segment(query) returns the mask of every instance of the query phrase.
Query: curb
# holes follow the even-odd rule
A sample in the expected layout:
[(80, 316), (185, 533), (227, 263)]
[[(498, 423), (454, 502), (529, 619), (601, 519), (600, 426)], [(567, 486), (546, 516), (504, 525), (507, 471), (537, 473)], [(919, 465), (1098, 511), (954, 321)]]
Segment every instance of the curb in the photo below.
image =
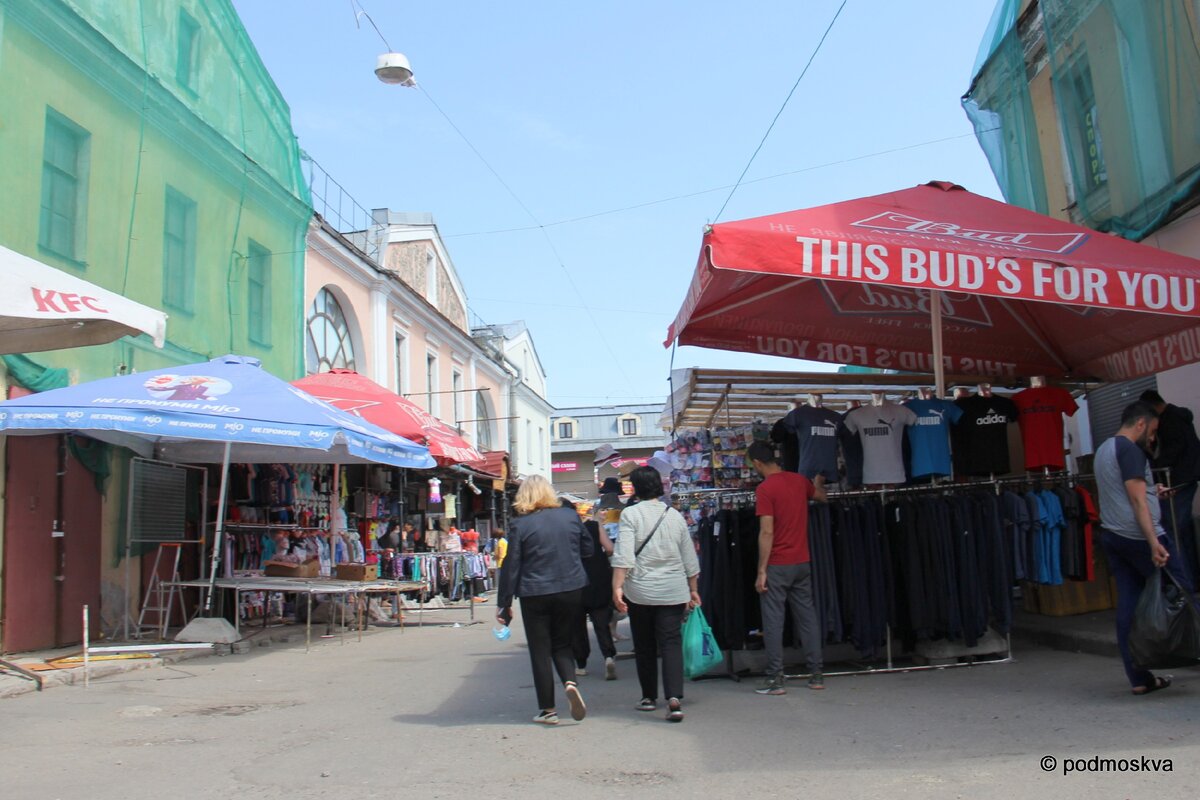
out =
[[(144, 659), (132, 659), (125, 661), (96, 662), (90, 666), (90, 680), (98, 679), (120, 674), (170, 665), (182, 661), (212, 656), (212, 652), (200, 651), (182, 651), (169, 655)], [(43, 689), (47, 690), (60, 686), (84, 685), (84, 671), (81, 667), (65, 670), (53, 670), (40, 673), (43, 678)], [(0, 685), (0, 700), (38, 692), (37, 684), (33, 681), (20, 676), (14, 676), (14, 681), (9, 685)]]

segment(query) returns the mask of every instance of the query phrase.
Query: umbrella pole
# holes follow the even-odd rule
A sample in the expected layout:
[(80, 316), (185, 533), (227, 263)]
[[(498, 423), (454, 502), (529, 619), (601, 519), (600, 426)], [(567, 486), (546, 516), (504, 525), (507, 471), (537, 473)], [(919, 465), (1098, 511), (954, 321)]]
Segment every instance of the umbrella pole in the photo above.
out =
[(226, 502), (230, 462), (231, 442), (227, 441), (224, 446), (220, 487), (218, 501), (217, 515), (210, 566), (209, 584), (205, 600), (205, 614), (210, 613), (212, 605), (212, 598), (215, 587), (215, 582), (220, 561), (221, 550), (224, 545)]
[(935, 386), (935, 397), (943, 398), (945, 394), (945, 372), (943, 358), (943, 340), (941, 291), (930, 290), (930, 300), (933, 370)]

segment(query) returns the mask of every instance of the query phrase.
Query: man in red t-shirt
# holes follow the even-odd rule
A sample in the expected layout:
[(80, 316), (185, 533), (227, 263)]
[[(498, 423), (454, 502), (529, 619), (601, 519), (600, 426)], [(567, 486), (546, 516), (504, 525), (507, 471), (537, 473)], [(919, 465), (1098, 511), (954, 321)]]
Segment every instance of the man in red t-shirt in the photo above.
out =
[(759, 518), (759, 555), (756, 589), (760, 594), (765, 652), (767, 657), (766, 676), (756, 692), (769, 695), (786, 695), (783, 667), (783, 635), (786, 607), (790, 606), (810, 674), (809, 689), (823, 689), (822, 643), (815, 606), (807, 532), (809, 500), (826, 502), (824, 478), (818, 474), (812, 483), (804, 475), (782, 471), (771, 446), (763, 442), (756, 442), (748, 448), (747, 458), (764, 479), (756, 491), (756, 512)]

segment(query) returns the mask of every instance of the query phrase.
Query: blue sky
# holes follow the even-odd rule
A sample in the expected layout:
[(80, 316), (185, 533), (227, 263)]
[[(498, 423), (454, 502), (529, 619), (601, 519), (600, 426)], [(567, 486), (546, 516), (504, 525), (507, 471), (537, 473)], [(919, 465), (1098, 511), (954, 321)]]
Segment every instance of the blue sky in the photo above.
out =
[[(840, 0), (732, 3), (724, 2), (429, 2), (361, 1), (392, 47), (408, 55), (422, 90), (385, 86), (373, 76), (374, 59), (385, 48), (366, 18), (359, 25), (349, 0), (233, 0), (252, 39), (290, 106), (300, 143), (362, 206), (433, 212), (475, 314), (487, 322), (527, 321), (548, 374), (550, 401), (559, 407), (664, 400), (671, 354), (660, 346), (693, 274), (704, 224), (714, 221), (730, 191), (840, 5)], [(922, 4), (850, 0), (720, 220), (727, 221), (851, 199), (941, 179), (999, 199), (999, 191), (959, 104), (994, 4), (989, 0), (928, 0)], [(812, 364), (696, 348), (679, 348), (674, 366), (795, 369)], [(436, 102), (511, 189), (512, 195), (434, 107)]]

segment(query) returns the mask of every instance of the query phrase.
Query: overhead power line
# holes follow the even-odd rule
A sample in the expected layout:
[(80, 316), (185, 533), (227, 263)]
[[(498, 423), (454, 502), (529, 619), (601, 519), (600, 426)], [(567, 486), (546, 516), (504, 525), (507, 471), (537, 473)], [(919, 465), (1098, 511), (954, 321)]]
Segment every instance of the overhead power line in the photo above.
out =
[(845, 6), (848, 0), (843, 0), (833, 18), (830, 22), (805, 66), (774, 117), (738, 179), (733, 186), (716, 216), (714, 222), (718, 221), (753, 163), (805, 75), (812, 64)]

